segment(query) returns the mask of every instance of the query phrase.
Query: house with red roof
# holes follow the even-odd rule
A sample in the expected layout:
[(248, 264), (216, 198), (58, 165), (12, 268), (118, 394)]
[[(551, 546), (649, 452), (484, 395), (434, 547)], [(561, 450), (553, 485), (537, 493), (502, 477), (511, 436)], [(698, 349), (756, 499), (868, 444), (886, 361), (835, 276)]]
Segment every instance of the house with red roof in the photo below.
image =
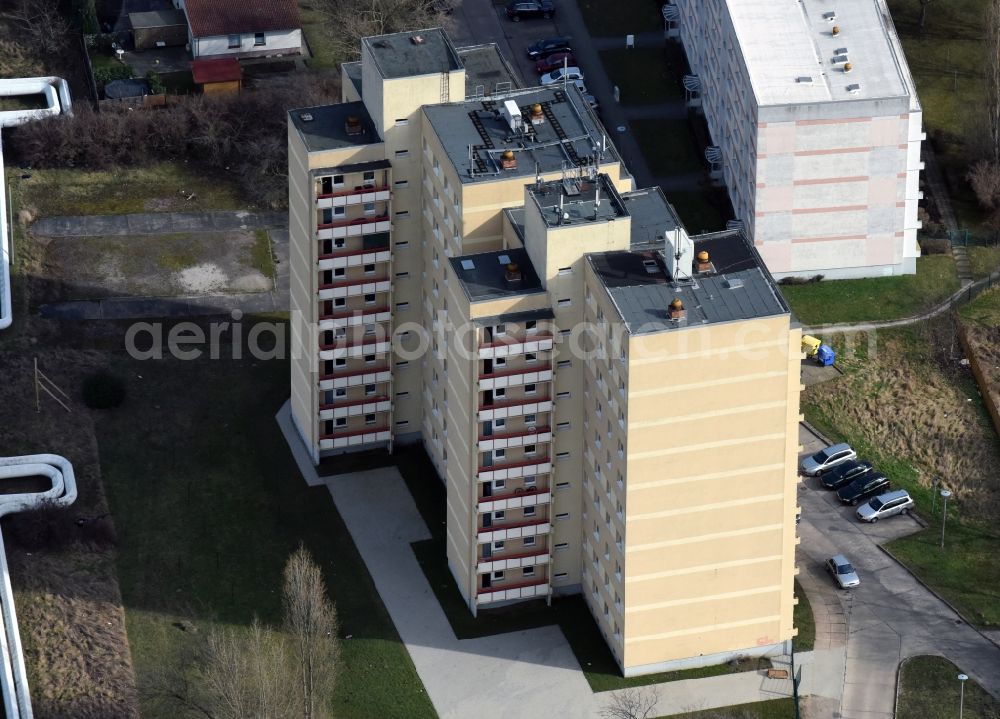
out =
[(291, 55), (300, 54), (302, 45), (302, 36), (297, 0), (174, 0), (175, 7), (186, 11), (191, 54), (194, 59), (231, 57), (238, 58)]

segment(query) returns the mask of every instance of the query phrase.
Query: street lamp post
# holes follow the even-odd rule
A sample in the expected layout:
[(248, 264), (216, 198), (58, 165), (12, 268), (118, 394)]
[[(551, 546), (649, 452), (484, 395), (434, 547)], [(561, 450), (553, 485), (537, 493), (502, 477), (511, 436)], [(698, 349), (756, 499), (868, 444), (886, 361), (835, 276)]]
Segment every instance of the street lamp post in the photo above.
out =
[(948, 489), (942, 489), (940, 493), (943, 500), (943, 505), (942, 524), (940, 548), (944, 547), (945, 530), (947, 514), (947, 506), (948, 500), (952, 494)]
[(941, 482), (940, 476), (934, 475), (932, 478), (932, 516), (934, 515), (936, 508), (936, 502), (938, 491), (938, 487)]
[(962, 718), (964, 707), (964, 685), (969, 677), (965, 673), (960, 673), (957, 677), (960, 682), (960, 708), (959, 719), (963, 719)]

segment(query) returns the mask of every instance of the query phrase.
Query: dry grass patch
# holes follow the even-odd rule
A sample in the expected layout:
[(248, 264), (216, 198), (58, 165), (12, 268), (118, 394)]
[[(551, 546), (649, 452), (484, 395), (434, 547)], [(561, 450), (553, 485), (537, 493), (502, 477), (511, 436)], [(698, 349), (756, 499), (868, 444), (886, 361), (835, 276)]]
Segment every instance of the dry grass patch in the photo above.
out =
[(36, 529), (30, 513), (4, 519), (4, 532), (35, 714), (48, 719), (121, 719), (138, 717), (136, 690), (115, 566), (114, 531), (103, 492), (93, 425), (87, 410), (76, 399), (81, 378), (100, 362), (94, 353), (68, 352), (39, 357), (41, 366), (73, 397), (71, 415), (47, 400), (40, 413), (35, 413), (31, 352), (0, 352), (0, 425), (3, 429), (0, 454), (9, 455), (49, 452), (65, 455), (74, 465), (80, 497), (59, 523), (58, 535), (66, 541), (56, 546), (28, 546)]

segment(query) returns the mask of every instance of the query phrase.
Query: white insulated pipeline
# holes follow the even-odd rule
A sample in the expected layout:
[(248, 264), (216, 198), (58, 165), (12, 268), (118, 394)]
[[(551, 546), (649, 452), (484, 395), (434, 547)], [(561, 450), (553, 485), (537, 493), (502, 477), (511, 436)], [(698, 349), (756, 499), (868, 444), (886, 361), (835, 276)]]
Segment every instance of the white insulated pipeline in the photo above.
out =
[[(75, 477), (71, 463), (61, 456), (52, 454), (39, 454), (17, 457), (0, 457), (0, 480), (41, 476), (51, 480), (51, 488), (42, 492), (0, 495), (0, 516), (37, 509), (43, 506), (68, 507), (76, 500), (77, 492)], [(33, 719), (33, 715), (8, 566), (4, 544), (0, 532), (0, 608), (3, 616), (4, 632), (0, 634), (0, 648), (3, 654), (3, 665), (0, 669), (0, 684), (3, 690), (3, 701), (7, 719)]]

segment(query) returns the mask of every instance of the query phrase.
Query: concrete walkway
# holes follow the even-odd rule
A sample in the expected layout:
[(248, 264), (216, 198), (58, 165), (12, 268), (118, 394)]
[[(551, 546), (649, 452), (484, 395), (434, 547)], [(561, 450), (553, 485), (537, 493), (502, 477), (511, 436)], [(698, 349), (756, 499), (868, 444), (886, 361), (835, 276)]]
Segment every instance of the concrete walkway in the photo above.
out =
[(30, 227), (33, 234), (45, 237), (151, 235), (190, 232), (214, 232), (256, 229), (287, 228), (288, 216), (286, 212), (208, 211), (187, 213), (145, 213), (113, 215), (59, 216), (41, 218)]
[[(287, 403), (276, 417), (306, 481), (312, 486), (326, 485), (369, 571), (382, 600), (404, 642), (432, 702), (442, 719), (509, 719), (512, 715), (521, 719), (584, 718), (598, 717), (611, 699), (610, 693), (593, 694), (560, 628), (553, 626), (469, 640), (457, 640), (409, 545), (430, 536), (399, 473), (392, 467), (323, 479), (318, 477), (292, 425)], [(790, 680), (770, 680), (760, 671), (652, 685), (658, 697), (657, 716), (790, 696)], [(808, 653), (796, 656), (803, 666), (804, 681), (817, 683), (811, 675), (813, 667), (827, 668), (826, 657)]]

